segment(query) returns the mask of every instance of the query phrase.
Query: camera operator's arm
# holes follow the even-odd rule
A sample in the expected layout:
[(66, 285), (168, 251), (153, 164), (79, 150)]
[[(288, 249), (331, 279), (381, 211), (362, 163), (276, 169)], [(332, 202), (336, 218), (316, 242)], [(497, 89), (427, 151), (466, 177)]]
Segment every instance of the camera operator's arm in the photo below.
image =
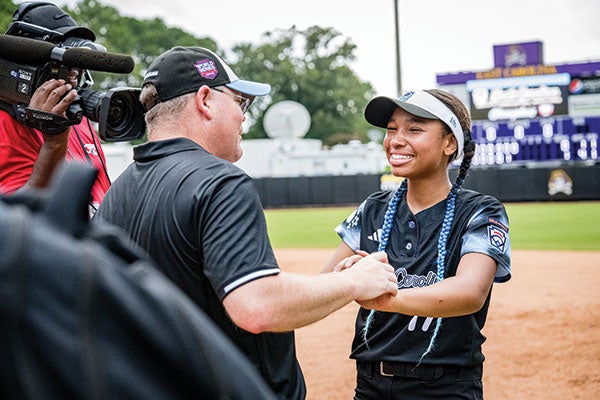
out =
[[(68, 128), (62, 133), (49, 135), (44, 133), (44, 141), (34, 165), (30, 176), (27, 182), (19, 191), (31, 188), (44, 188), (49, 184), (53, 174), (56, 169), (65, 159), (66, 154), (70, 128)], [(76, 98), (77, 94), (75, 90), (72, 90), (72, 85), (61, 79), (52, 79), (39, 86), (32, 96), (29, 106), (30, 108), (64, 116), (66, 111), (69, 106)]]

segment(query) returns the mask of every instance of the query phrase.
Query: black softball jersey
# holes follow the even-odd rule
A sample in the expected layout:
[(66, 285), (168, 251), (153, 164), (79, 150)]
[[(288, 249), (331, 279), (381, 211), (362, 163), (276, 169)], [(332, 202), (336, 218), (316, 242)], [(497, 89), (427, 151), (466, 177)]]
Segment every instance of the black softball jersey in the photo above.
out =
[[(371, 362), (388, 361), (418, 364), (448, 365), (466, 367), (479, 365), (485, 360), (480, 347), (486, 339), (481, 332), (485, 322), (491, 294), (491, 290), (483, 307), (474, 314), (443, 319), (434, 349), (421, 360), (422, 355), (428, 347), (436, 323), (436, 319), (396, 313), (376, 312), (369, 329), (366, 343), (361, 334), (370, 311), (360, 308), (356, 322), (356, 333), (352, 346), (351, 358)], [(497, 262), (496, 283), (510, 280), (510, 245), (507, 216), (503, 205), (495, 198), (462, 188), (457, 194), (454, 219), (448, 238), (445, 265), (445, 277), (455, 275), (461, 256), (473, 252), (487, 254)], [(399, 290), (430, 285), (437, 281), (437, 245), (446, 209), (446, 200), (413, 215), (403, 197), (398, 207), (386, 250), (390, 264), (395, 267)], [(361, 249), (370, 253), (378, 250), (379, 238), (385, 213), (393, 192), (386, 191), (372, 194), (345, 220), (336, 229), (343, 241), (353, 250)]]

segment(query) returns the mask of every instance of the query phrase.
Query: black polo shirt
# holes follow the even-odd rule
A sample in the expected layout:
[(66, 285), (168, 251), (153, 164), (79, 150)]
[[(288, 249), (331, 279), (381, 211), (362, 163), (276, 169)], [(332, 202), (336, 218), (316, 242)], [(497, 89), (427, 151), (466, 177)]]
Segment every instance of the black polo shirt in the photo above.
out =
[(267, 382), (280, 398), (302, 399), (306, 396), (303, 376), (295, 356), (294, 333), (267, 333), (255, 335), (240, 329), (229, 318), (221, 302), (232, 291), (250, 281), (280, 272), (269, 241), (263, 210), (258, 193), (250, 177), (232, 163), (217, 158), (192, 141), (183, 138), (144, 143), (134, 148), (134, 161), (111, 186), (93, 220), (104, 220), (121, 227), (128, 232), (131, 238), (149, 252), (164, 274), (181, 287), (220, 327), (257, 367)]

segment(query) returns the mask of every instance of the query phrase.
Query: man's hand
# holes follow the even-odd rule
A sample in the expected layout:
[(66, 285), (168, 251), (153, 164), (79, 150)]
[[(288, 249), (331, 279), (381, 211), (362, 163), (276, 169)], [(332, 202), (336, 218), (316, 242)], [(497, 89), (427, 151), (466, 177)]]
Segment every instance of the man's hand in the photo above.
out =
[[(385, 295), (391, 297), (395, 296), (397, 292), (397, 280), (394, 268), (388, 264), (387, 254), (384, 252), (377, 252), (366, 256), (357, 255), (348, 257), (356, 262), (350, 268), (344, 269), (341, 274), (346, 274), (355, 282), (355, 300), (360, 301), (373, 299)], [(356, 257), (363, 257), (357, 261)]]

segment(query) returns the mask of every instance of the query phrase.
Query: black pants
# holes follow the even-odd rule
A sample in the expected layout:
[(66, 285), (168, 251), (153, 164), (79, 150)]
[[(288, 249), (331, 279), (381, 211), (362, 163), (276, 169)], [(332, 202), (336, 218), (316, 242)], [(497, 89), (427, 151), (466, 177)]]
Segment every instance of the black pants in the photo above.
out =
[(357, 384), (354, 400), (431, 400), (435, 399), (452, 400), (483, 400), (482, 375), (482, 367), (460, 368), (425, 367), (421, 366), (416, 369), (405, 367), (406, 373), (401, 372), (396, 376), (386, 376), (382, 375), (379, 363), (357, 361)]

